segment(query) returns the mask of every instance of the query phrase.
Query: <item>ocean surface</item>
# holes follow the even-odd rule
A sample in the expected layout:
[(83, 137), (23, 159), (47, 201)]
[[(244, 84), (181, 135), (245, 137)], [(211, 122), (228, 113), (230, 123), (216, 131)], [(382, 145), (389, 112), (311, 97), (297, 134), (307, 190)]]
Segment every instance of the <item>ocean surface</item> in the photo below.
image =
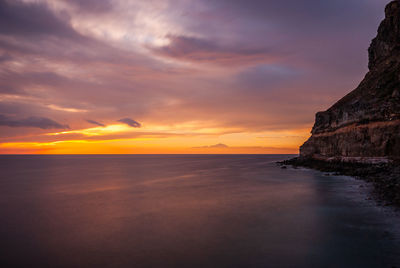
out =
[(307, 169), (280, 168), (274, 162), (292, 157), (288, 155), (98, 155), (67, 155), (63, 156), (0, 156), (0, 267), (308, 267), (400, 267), (400, 218), (392, 209), (376, 206), (373, 200), (367, 200), (369, 188), (364, 182), (342, 176), (334, 176)]

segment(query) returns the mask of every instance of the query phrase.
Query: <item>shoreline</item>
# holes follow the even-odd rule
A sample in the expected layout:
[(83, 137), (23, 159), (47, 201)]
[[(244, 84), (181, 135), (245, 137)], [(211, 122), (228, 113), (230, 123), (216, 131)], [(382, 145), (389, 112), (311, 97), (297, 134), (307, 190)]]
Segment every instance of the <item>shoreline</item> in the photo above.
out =
[(342, 175), (354, 177), (363, 180), (372, 184), (373, 188), (372, 193), (378, 204), (384, 206), (392, 206), (398, 209), (400, 208), (400, 165), (396, 163), (380, 163), (376, 164), (352, 162), (334, 161), (326, 161), (302, 157), (297, 157), (279, 162), (278, 163), (283, 168), (287, 165), (295, 167), (304, 167), (314, 169), (323, 172), (333, 172), (337, 175)]

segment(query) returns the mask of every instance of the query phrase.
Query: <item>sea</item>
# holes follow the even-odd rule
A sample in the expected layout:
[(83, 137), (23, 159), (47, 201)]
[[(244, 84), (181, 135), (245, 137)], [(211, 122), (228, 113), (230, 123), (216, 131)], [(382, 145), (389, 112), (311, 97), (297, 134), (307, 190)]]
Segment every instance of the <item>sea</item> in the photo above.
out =
[(323, 173), (314, 170), (279, 166), (275, 162), (293, 157), (292, 155), (18, 155), (2, 155), (0, 159), (0, 267), (247, 267), (400, 267), (400, 216), (395, 209), (378, 205), (370, 197), (371, 185), (354, 178)]

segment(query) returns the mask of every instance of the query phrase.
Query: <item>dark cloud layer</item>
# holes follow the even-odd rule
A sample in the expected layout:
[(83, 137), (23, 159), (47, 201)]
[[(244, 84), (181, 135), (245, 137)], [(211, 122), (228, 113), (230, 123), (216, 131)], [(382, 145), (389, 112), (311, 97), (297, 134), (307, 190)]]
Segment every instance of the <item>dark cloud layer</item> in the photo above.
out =
[(285, 28), (289, 31), (293, 31), (306, 30), (306, 32), (298, 32), (306, 35), (312, 31), (339, 29), (344, 26), (353, 27), (359, 27), (361, 21), (369, 16), (376, 14), (380, 7), (390, 1), (384, 0), (341, 0), (331, 1), (309, 0), (288, 0), (284, 1), (276, 0), (254, 0), (250, 1), (242, 0), (204, 0), (204, 2), (215, 10), (222, 16), (228, 16), (232, 19), (244, 19), (248, 22), (256, 22), (266, 23), (264, 30), (272, 25), (275, 27)]
[(1, 85), (1, 82), (0, 84), (0, 94), (9, 95), (24, 95), (27, 93), (22, 90), (11, 86), (4, 85)]
[(229, 45), (219, 44), (215, 41), (186, 36), (173, 36), (168, 36), (170, 44), (161, 48), (153, 49), (153, 51), (162, 55), (183, 60), (199, 62), (208, 62), (220, 64), (242, 64), (246, 63), (268, 61), (269, 58), (273, 58), (277, 56), (269, 53), (268, 48), (258, 48), (254, 45), (244, 44)]
[(48, 118), (42, 117), (38, 117), (32, 116), (27, 118), (19, 119), (18, 119), (4, 115), (0, 115), (0, 126), (15, 127), (31, 127), (43, 129), (69, 129), (69, 126), (58, 123), (55, 121)]
[(105, 127), (105, 125), (101, 123), (94, 120), (91, 120), (89, 119), (85, 121), (89, 122), (88, 123), (103, 127)]
[(124, 118), (117, 121), (125, 124), (126, 124), (131, 127), (136, 128), (140, 128), (141, 126), (142, 125), (138, 122), (132, 119), (128, 118)]
[(0, 0), (0, 33), (8, 35), (19, 35), (23, 36), (28, 35), (32, 36), (45, 35), (51, 35), (60, 37), (76, 38), (80, 36), (64, 21), (59, 18), (48, 8), (46, 4), (32, 3), (23, 3), (18, 0)]
[(9, 61), (13, 59), (9, 54), (5, 53), (1, 55), (0, 56), (0, 64), (3, 62)]
[(93, 13), (99, 13), (108, 12), (112, 11), (113, 7), (112, 2), (109, 0), (66, 0), (65, 2), (69, 4), (72, 4), (80, 10), (83, 11)]

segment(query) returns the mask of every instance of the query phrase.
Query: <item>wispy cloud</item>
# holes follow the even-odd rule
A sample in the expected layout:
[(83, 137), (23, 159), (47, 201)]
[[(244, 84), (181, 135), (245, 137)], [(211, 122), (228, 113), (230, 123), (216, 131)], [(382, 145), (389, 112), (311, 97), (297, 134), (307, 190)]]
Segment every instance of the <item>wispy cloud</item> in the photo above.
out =
[(97, 13), (112, 12), (113, 8), (113, 5), (111, 0), (63, 0), (68, 4), (72, 4), (77, 10), (78, 11), (82, 11), (90, 13)]
[(117, 121), (125, 124), (131, 127), (136, 128), (140, 128), (141, 126), (142, 125), (138, 122), (130, 118), (124, 118)]
[(4, 115), (0, 115), (0, 126), (15, 127), (31, 127), (45, 129), (69, 129), (69, 125), (64, 125), (57, 122), (48, 118), (42, 117), (34, 117), (34, 116), (26, 118), (18, 119), (10, 117)]
[(166, 37), (170, 40), (168, 45), (161, 47), (151, 49), (157, 54), (176, 59), (186, 61), (190, 61), (199, 63), (203, 62), (207, 63), (223, 65), (241, 65), (254, 64), (262, 62), (269, 62), (279, 57), (277, 55), (272, 53), (266, 47), (256, 47), (238, 43), (237, 45), (229, 44), (218, 44), (217, 42), (205, 39), (186, 36), (176, 36), (170, 35)]
[(36, 36), (45, 35), (54, 35), (63, 38), (79, 38), (80, 36), (69, 24), (58, 17), (53, 13), (45, 3), (36, 3), (38, 2), (27, 3), (17, 0), (13, 1), (5, 0), (0, 0), (0, 33), (6, 35)]
[(94, 120), (87, 119), (86, 122), (88, 122), (88, 123), (103, 127), (105, 127), (105, 125), (101, 123)]

